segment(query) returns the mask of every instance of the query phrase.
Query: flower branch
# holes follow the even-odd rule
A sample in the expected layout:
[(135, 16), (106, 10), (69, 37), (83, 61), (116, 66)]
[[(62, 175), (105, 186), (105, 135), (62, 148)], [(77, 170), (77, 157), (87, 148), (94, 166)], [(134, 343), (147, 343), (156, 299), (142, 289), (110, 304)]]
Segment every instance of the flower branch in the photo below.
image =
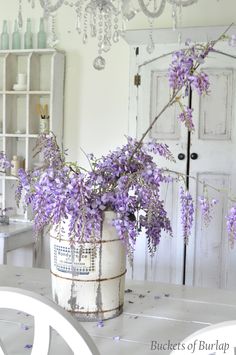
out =
[[(208, 94), (210, 85), (207, 74), (197, 70), (218, 41), (225, 36), (226, 31), (217, 40), (211, 41), (205, 45), (193, 45), (187, 42), (187, 47), (174, 53), (168, 73), (169, 79), (169, 85), (172, 90), (170, 99), (150, 124), (139, 140), (128, 137), (126, 144), (97, 159), (92, 155), (86, 155), (90, 165), (90, 170), (83, 169), (76, 163), (69, 163), (65, 161), (65, 152), (61, 152), (57, 144), (55, 134), (45, 135), (40, 135), (36, 146), (37, 152), (41, 152), (44, 162), (43, 168), (29, 171), (19, 170), (19, 184), (16, 191), (16, 198), (18, 202), (24, 190), (23, 198), (26, 206), (31, 205), (34, 212), (35, 233), (41, 233), (45, 226), (57, 226), (57, 231), (66, 230), (70, 243), (98, 240), (101, 236), (101, 225), (104, 211), (111, 210), (116, 213), (113, 223), (120, 238), (125, 245), (131, 260), (137, 239), (141, 232), (145, 233), (150, 254), (154, 253), (157, 249), (163, 232), (173, 235), (171, 224), (164, 202), (161, 197), (162, 187), (174, 178), (165, 174), (176, 173), (179, 180), (186, 181), (186, 175), (159, 167), (154, 157), (159, 156), (174, 162), (174, 158), (166, 144), (158, 143), (154, 140), (146, 142), (145, 138), (165, 111), (174, 104), (178, 104), (181, 111), (178, 118), (189, 130), (193, 130), (192, 110), (184, 106), (181, 99), (186, 96), (189, 86), (200, 95)], [(180, 195), (181, 222), (183, 227), (183, 239), (187, 244), (193, 223), (194, 209), (193, 199), (189, 192), (181, 188)], [(210, 213), (215, 203), (209, 200), (204, 188), (204, 194), (198, 202), (206, 222), (211, 220)], [(236, 217), (236, 208), (229, 213), (227, 227), (232, 240), (236, 237), (236, 226), (233, 222)]]

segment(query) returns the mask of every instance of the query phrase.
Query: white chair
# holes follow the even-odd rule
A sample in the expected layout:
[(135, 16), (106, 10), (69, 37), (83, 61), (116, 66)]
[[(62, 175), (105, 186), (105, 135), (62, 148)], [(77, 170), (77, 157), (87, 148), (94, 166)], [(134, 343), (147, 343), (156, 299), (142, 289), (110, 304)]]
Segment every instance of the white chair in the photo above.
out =
[[(79, 322), (63, 309), (50, 300), (40, 295), (33, 292), (21, 289), (9, 287), (0, 287), (0, 308), (15, 309), (34, 316), (34, 340), (31, 355), (47, 355), (49, 350), (51, 334), (51, 328), (56, 330), (58, 334), (62, 336), (75, 355), (99, 355), (99, 351), (91, 338)], [(0, 355), (6, 355), (7, 353), (1, 341), (0, 342)]]
[(236, 319), (231, 321), (227, 321), (209, 326), (203, 328), (195, 332), (183, 340), (179, 346), (179, 349), (172, 351), (170, 355), (188, 355), (192, 354), (197, 355), (220, 355), (224, 354), (231, 355), (236, 354), (236, 336), (235, 338), (236, 330)]

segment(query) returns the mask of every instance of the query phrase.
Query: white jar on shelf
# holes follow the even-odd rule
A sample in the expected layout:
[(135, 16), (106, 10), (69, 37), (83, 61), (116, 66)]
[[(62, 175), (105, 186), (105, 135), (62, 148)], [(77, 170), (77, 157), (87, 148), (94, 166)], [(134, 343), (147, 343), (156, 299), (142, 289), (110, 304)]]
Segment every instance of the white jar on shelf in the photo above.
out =
[(40, 133), (49, 133), (49, 118), (45, 117), (46, 118), (41, 117), (40, 120)]
[(12, 160), (11, 161), (11, 169), (10, 171), (11, 175), (16, 176), (18, 175), (18, 171), (21, 167), (21, 161), (17, 155), (14, 155)]

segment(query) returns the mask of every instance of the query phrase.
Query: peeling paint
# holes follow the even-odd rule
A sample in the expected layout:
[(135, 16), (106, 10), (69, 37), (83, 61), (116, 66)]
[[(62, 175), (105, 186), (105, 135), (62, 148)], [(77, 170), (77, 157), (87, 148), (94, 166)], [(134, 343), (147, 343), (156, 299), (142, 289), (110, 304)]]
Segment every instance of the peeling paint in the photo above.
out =
[[(98, 254), (99, 260), (98, 278), (99, 279), (98, 284), (96, 295), (96, 303), (98, 315), (99, 319), (102, 314), (102, 296), (101, 287), (101, 283), (100, 279), (102, 278), (102, 244), (100, 244), (99, 249), (99, 256)], [(102, 227), (101, 229), (101, 236), (102, 234)]]
[[(71, 283), (70, 300), (69, 298), (68, 303), (70, 306), (72, 311), (75, 311), (78, 306), (76, 303), (77, 297), (75, 287), (76, 287), (75, 282), (73, 279)], [(75, 272), (74, 261), (75, 259), (74, 246), (71, 246), (71, 269), (72, 277), (76, 276)]]
[[(96, 243), (96, 256), (92, 245), (88, 242), (82, 246), (86, 251), (89, 256), (80, 262), (78, 257), (81, 247), (79, 244), (71, 247), (68, 241), (59, 241), (59, 239), (51, 238), (51, 273), (53, 297), (56, 302), (65, 309), (70, 312), (80, 321), (100, 321), (116, 317), (122, 313), (123, 309), (124, 295), (125, 275), (126, 271), (125, 266), (126, 257), (124, 247), (117, 235), (115, 230), (111, 224), (111, 219), (115, 217), (109, 212), (108, 217), (101, 228), (101, 235), (107, 243)], [(79, 267), (88, 269), (88, 274), (79, 273)], [(90, 265), (88, 258), (90, 261), (90, 251), (94, 256), (94, 262)], [(57, 259), (54, 258), (55, 245), (57, 249)], [(62, 268), (57, 268), (59, 262)], [(105, 217), (107, 212), (104, 212)], [(110, 239), (112, 243), (109, 243)]]

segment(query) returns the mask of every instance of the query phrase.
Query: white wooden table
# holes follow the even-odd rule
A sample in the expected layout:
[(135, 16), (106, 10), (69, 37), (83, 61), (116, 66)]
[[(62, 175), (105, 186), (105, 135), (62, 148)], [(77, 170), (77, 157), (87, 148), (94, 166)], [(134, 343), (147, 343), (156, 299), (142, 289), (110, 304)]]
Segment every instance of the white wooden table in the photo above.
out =
[[(124, 313), (118, 317), (104, 322), (101, 328), (96, 322), (82, 323), (96, 343), (102, 355), (138, 355), (169, 354), (171, 351), (157, 351), (151, 350), (151, 342), (155, 341), (161, 344), (179, 342), (195, 331), (214, 323), (236, 319), (236, 293), (222, 290), (201, 289), (157, 283), (127, 281), (126, 288), (125, 302)], [(30, 347), (33, 337), (33, 323), (31, 317), (22, 313), (13, 312), (9, 314), (0, 309), (0, 333), (12, 354), (30, 354)], [(2, 265), (0, 269), (0, 286), (13, 286), (35, 291), (51, 298), (50, 276), (49, 271), (44, 269), (14, 267)], [(71, 354), (66, 348), (59, 337), (55, 335), (53, 342), (57, 349), (54, 355), (64, 355)]]
[(37, 246), (37, 250), (36, 251), (35, 239), (33, 233), (33, 227), (32, 223), (27, 222), (10, 222), (9, 226), (0, 224), (0, 264), (7, 264), (7, 252), (20, 248), (26, 247), (27, 246), (32, 245), (32, 249), (33, 254), (32, 261), (32, 266), (37, 266), (40, 258), (41, 247), (38, 242)]

